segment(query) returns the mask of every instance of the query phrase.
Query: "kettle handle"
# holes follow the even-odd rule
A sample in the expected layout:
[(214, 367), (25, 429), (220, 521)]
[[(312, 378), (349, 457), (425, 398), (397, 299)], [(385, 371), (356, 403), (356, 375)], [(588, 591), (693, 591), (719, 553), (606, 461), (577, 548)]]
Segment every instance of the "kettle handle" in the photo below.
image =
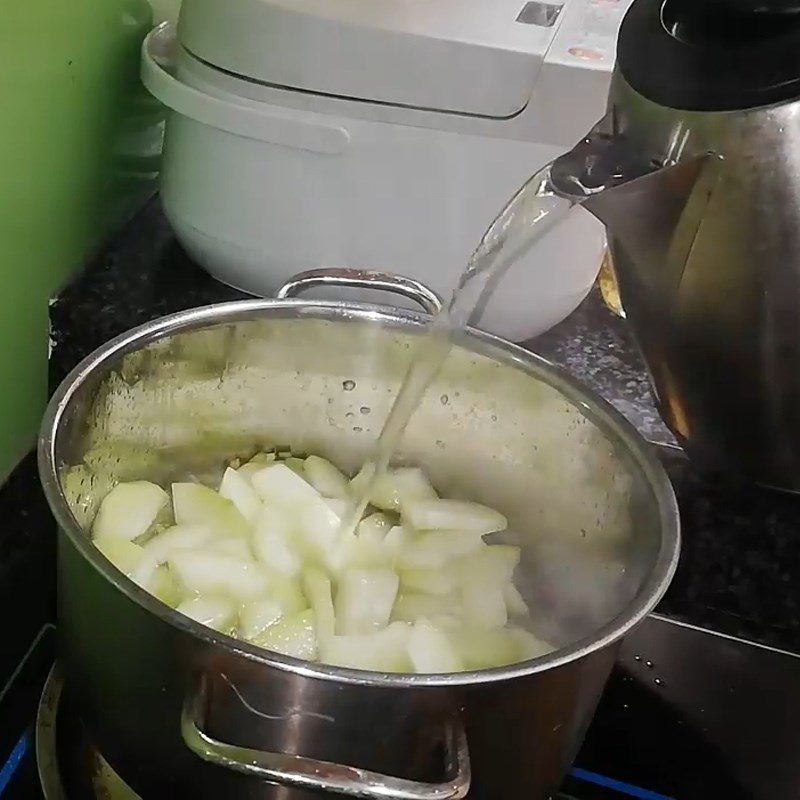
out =
[(350, 268), (334, 268), (330, 267), (311, 270), (296, 274), (287, 280), (276, 293), (276, 299), (286, 299), (296, 296), (307, 289), (319, 286), (332, 286), (352, 288), (363, 288), (394, 293), (405, 297), (415, 302), (431, 315), (435, 315), (442, 310), (443, 304), (438, 294), (419, 281), (406, 277), (378, 271)]
[(209, 763), (253, 777), (295, 788), (328, 792), (364, 800), (459, 800), (467, 795), (471, 781), (471, 770), (466, 734), (460, 723), (452, 721), (445, 730), (445, 755), (447, 779), (441, 783), (426, 783), (386, 775), (355, 767), (289, 754), (264, 751), (235, 745), (217, 740), (203, 730), (202, 721), (207, 700), (207, 678), (201, 675), (196, 691), (190, 691), (187, 695), (181, 717), (181, 730), (183, 741), (193, 753)]

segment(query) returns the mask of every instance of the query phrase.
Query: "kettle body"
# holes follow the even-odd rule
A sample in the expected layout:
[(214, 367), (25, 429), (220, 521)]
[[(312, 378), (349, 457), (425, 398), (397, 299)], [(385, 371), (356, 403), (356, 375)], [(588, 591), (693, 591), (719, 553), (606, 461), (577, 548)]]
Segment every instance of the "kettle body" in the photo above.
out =
[[(704, 0), (691, 4), (635, 0), (623, 24), (606, 118), (596, 131), (624, 146), (631, 170), (623, 162), (610, 185), (589, 196), (584, 205), (606, 223), (621, 302), (647, 364), (660, 412), (691, 458), (705, 468), (785, 490), (800, 492), (800, 63), (795, 55), (800, 44), (800, 14), (754, 17), (751, 30), (711, 25), (708, 15), (697, 17)], [(746, 3), (711, 3), (717, 24), (731, 22), (724, 13), (746, 15)], [(574, 152), (593, 151), (592, 133)]]
[[(609, 238), (622, 304), (647, 363), (660, 412), (690, 456), (709, 469), (734, 474), (759, 483), (800, 492), (800, 101), (740, 111), (703, 112), (668, 109), (641, 96), (619, 74), (614, 79), (610, 101), (619, 124), (635, 147), (656, 161), (692, 158), (708, 151), (720, 155), (698, 178), (678, 217), (665, 221), (669, 236), (659, 231), (660, 190), (655, 188), (650, 199), (651, 208), (630, 209), (630, 222), (610, 225)], [(626, 228), (642, 225), (638, 233)]]

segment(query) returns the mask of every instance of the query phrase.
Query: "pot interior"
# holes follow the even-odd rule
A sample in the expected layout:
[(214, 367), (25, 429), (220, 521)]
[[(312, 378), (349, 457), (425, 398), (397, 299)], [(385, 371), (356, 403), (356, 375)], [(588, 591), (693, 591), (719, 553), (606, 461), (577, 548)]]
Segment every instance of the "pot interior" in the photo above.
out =
[[(150, 330), (135, 332), (91, 358), (61, 389), (48, 418), (55, 431), (42, 441), (58, 481), (47, 488), (62, 523), (72, 514), (67, 533), (80, 542), (89, 529), (99, 501), (117, 480), (148, 479), (165, 485), (178, 478), (218, 482), (227, 458), (250, 454), (258, 447), (288, 447), (298, 454), (321, 454), (352, 474), (359, 468), (378, 434), (410, 360), (426, 318), (409, 313), (333, 304), (265, 301), (189, 312)], [(677, 526), (669, 483), (636, 434), (618, 415), (544, 362), (490, 337), (472, 331), (461, 337), (407, 428), (396, 462), (423, 466), (442, 496), (469, 498), (497, 508), (509, 518), (510, 530), (502, 536), (524, 548), (516, 582), (533, 610), (535, 632), (559, 647), (574, 643), (610, 625), (612, 634), (649, 610), (666, 587), (677, 556)]]

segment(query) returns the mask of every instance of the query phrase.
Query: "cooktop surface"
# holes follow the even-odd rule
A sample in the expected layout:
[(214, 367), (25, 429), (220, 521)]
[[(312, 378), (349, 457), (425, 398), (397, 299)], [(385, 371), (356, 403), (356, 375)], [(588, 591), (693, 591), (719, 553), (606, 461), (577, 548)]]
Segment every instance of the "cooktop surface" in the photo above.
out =
[[(653, 616), (627, 640), (584, 745), (559, 797), (577, 800), (696, 800), (720, 797), (729, 800), (793, 800), (799, 795), (800, 763), (795, 749), (800, 738), (800, 657)], [(39, 630), (0, 695), (0, 800), (67, 800), (93, 797), (126, 800), (132, 796), (117, 780), (116, 789), (97, 789), (102, 759), (81, 749), (73, 712), (60, 708), (61, 686), (55, 659), (55, 627), (48, 623)]]

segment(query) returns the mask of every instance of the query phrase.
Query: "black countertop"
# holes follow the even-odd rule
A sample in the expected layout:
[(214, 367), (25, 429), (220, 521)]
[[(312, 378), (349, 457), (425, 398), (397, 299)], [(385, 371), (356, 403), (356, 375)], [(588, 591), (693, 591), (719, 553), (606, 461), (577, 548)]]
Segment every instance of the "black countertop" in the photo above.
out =
[[(800, 499), (754, 489), (731, 488), (702, 479), (677, 449), (654, 408), (643, 365), (623, 321), (608, 311), (597, 293), (592, 293), (577, 311), (556, 328), (527, 346), (568, 370), (614, 404), (658, 448), (675, 487), (681, 509), (684, 541), (678, 575), (658, 611), (674, 618), (800, 653)], [(51, 379), (54, 385), (88, 352), (122, 331), (168, 312), (244, 296), (214, 280), (192, 263), (174, 239), (155, 200), (93, 261), (86, 273), (51, 304)], [(27, 459), (0, 492), (0, 506), (9, 521), (0, 537), (0, 596), (3, 575), (14, 569), (18, 584), (27, 573), (43, 575), (25, 556), (52, 550), (53, 535), (36, 482), (33, 459)]]

